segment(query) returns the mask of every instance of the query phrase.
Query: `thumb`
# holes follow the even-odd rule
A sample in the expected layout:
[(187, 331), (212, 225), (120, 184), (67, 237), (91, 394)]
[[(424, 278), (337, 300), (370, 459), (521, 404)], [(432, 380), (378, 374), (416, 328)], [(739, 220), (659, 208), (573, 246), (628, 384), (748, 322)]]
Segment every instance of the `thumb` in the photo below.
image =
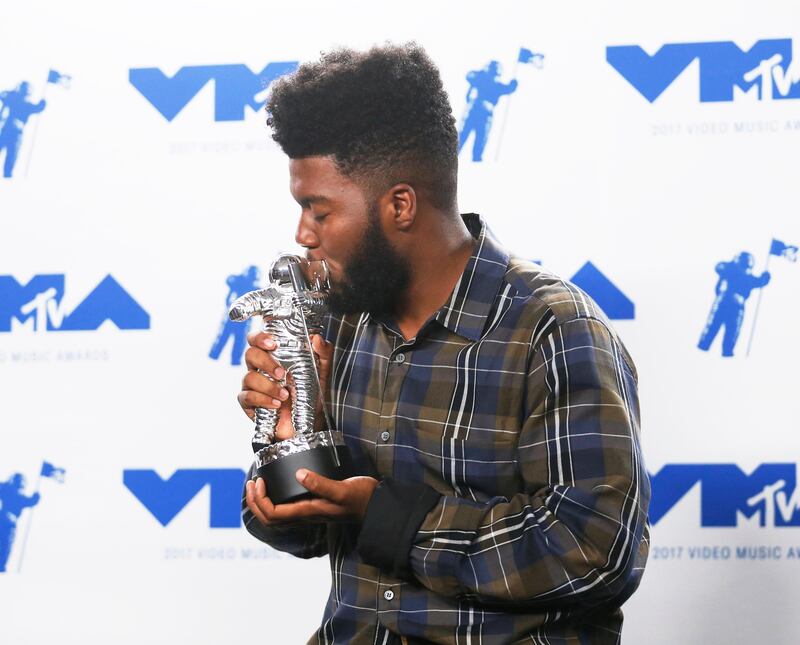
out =
[(319, 334), (314, 334), (311, 339), (312, 347), (314, 351), (318, 356), (321, 361), (330, 361), (333, 351), (333, 347), (332, 343), (328, 342)]
[(327, 478), (317, 473), (304, 469), (299, 469), (296, 473), (296, 477), (298, 482), (311, 492), (318, 496), (338, 504), (342, 503), (344, 499), (344, 492), (342, 483), (338, 481)]
[(318, 359), (319, 372), (320, 380), (324, 386), (326, 386), (331, 369), (332, 358), (333, 354), (333, 344), (328, 342), (320, 335), (315, 335), (311, 338), (312, 348)]

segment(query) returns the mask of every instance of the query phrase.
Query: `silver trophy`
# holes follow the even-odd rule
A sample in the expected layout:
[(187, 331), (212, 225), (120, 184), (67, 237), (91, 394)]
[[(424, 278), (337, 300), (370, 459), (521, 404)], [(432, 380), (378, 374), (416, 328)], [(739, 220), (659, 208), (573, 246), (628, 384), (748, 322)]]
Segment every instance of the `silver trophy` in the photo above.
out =
[[(311, 495), (296, 481), (295, 474), (299, 468), (306, 468), (330, 478), (340, 480), (351, 476), (352, 464), (341, 434), (334, 430), (324, 400), (315, 356), (311, 346), (310, 335), (321, 332), (328, 309), (329, 282), (327, 264), (323, 261), (309, 261), (296, 255), (282, 254), (273, 263), (269, 272), (270, 285), (264, 289), (248, 293), (235, 300), (228, 315), (232, 321), (245, 321), (258, 314), (263, 318), (263, 331), (269, 333), (278, 345), (272, 353), (286, 372), (280, 383), (290, 391), (292, 407), (291, 419), (295, 435), (287, 439), (276, 441), (276, 428), (280, 412), (274, 409), (256, 408), (255, 433), (251, 442), (255, 455), (255, 469), (265, 480), (269, 497), (276, 505)], [(318, 406), (323, 412), (319, 419)]]

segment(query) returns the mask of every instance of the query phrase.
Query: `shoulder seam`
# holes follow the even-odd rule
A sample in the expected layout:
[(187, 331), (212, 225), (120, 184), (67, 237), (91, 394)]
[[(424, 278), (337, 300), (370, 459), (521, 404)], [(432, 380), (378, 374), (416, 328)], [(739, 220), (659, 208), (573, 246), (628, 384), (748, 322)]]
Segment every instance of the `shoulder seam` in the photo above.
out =
[[(608, 334), (611, 341), (620, 350), (620, 355), (629, 374), (634, 380), (638, 382), (638, 373), (633, 366), (627, 350), (619, 340), (617, 333), (609, 326), (608, 322), (595, 316), (587, 315), (576, 315), (566, 320), (559, 320), (554, 316), (556, 325), (555, 329), (549, 331), (541, 336), (540, 341), (533, 347), (533, 336), (531, 339), (530, 351), (535, 353), (541, 349), (542, 345), (541, 340), (552, 335), (559, 328), (569, 323), (581, 321), (591, 321), (600, 324)], [(548, 306), (548, 311), (554, 315), (552, 311)]]

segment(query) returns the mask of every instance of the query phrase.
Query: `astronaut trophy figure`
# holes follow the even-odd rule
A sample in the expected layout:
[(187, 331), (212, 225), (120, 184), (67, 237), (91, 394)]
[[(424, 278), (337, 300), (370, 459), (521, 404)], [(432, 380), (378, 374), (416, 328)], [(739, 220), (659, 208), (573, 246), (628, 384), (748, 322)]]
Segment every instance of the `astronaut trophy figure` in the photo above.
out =
[[(268, 493), (274, 504), (282, 503), (311, 495), (296, 480), (294, 475), (298, 468), (307, 468), (330, 478), (340, 480), (350, 476), (351, 464), (342, 436), (332, 428), (321, 389), (315, 356), (310, 343), (310, 334), (320, 333), (328, 310), (328, 271), (325, 262), (310, 262), (296, 255), (283, 254), (276, 259), (269, 272), (270, 284), (267, 288), (247, 293), (232, 304), (229, 314), (231, 321), (244, 321), (256, 315), (263, 316), (263, 330), (271, 335), (277, 346), (273, 354), (287, 373), (281, 383), (291, 393), (293, 437), (276, 442), (276, 428), (279, 416), (278, 409), (256, 408), (255, 433), (252, 440), (257, 473), (265, 479)], [(321, 404), (324, 419), (317, 419), (317, 403)], [(324, 429), (316, 429), (318, 420)]]

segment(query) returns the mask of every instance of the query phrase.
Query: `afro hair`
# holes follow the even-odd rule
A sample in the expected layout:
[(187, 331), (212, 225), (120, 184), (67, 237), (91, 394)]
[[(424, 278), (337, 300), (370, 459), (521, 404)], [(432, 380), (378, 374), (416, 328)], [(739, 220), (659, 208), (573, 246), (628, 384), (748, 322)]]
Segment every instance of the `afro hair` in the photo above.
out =
[(291, 159), (313, 156), (330, 156), (341, 173), (365, 184), (369, 190), (378, 193), (399, 182), (406, 182), (425, 193), (435, 208), (452, 209), (456, 202), (458, 152), (455, 119), (437, 67), (419, 45), (409, 43), (402, 45), (383, 45), (362, 53), (342, 48), (322, 55), (318, 61), (303, 64), (292, 74), (281, 78), (273, 85), (267, 105), (268, 123), (273, 131), (273, 138)]

